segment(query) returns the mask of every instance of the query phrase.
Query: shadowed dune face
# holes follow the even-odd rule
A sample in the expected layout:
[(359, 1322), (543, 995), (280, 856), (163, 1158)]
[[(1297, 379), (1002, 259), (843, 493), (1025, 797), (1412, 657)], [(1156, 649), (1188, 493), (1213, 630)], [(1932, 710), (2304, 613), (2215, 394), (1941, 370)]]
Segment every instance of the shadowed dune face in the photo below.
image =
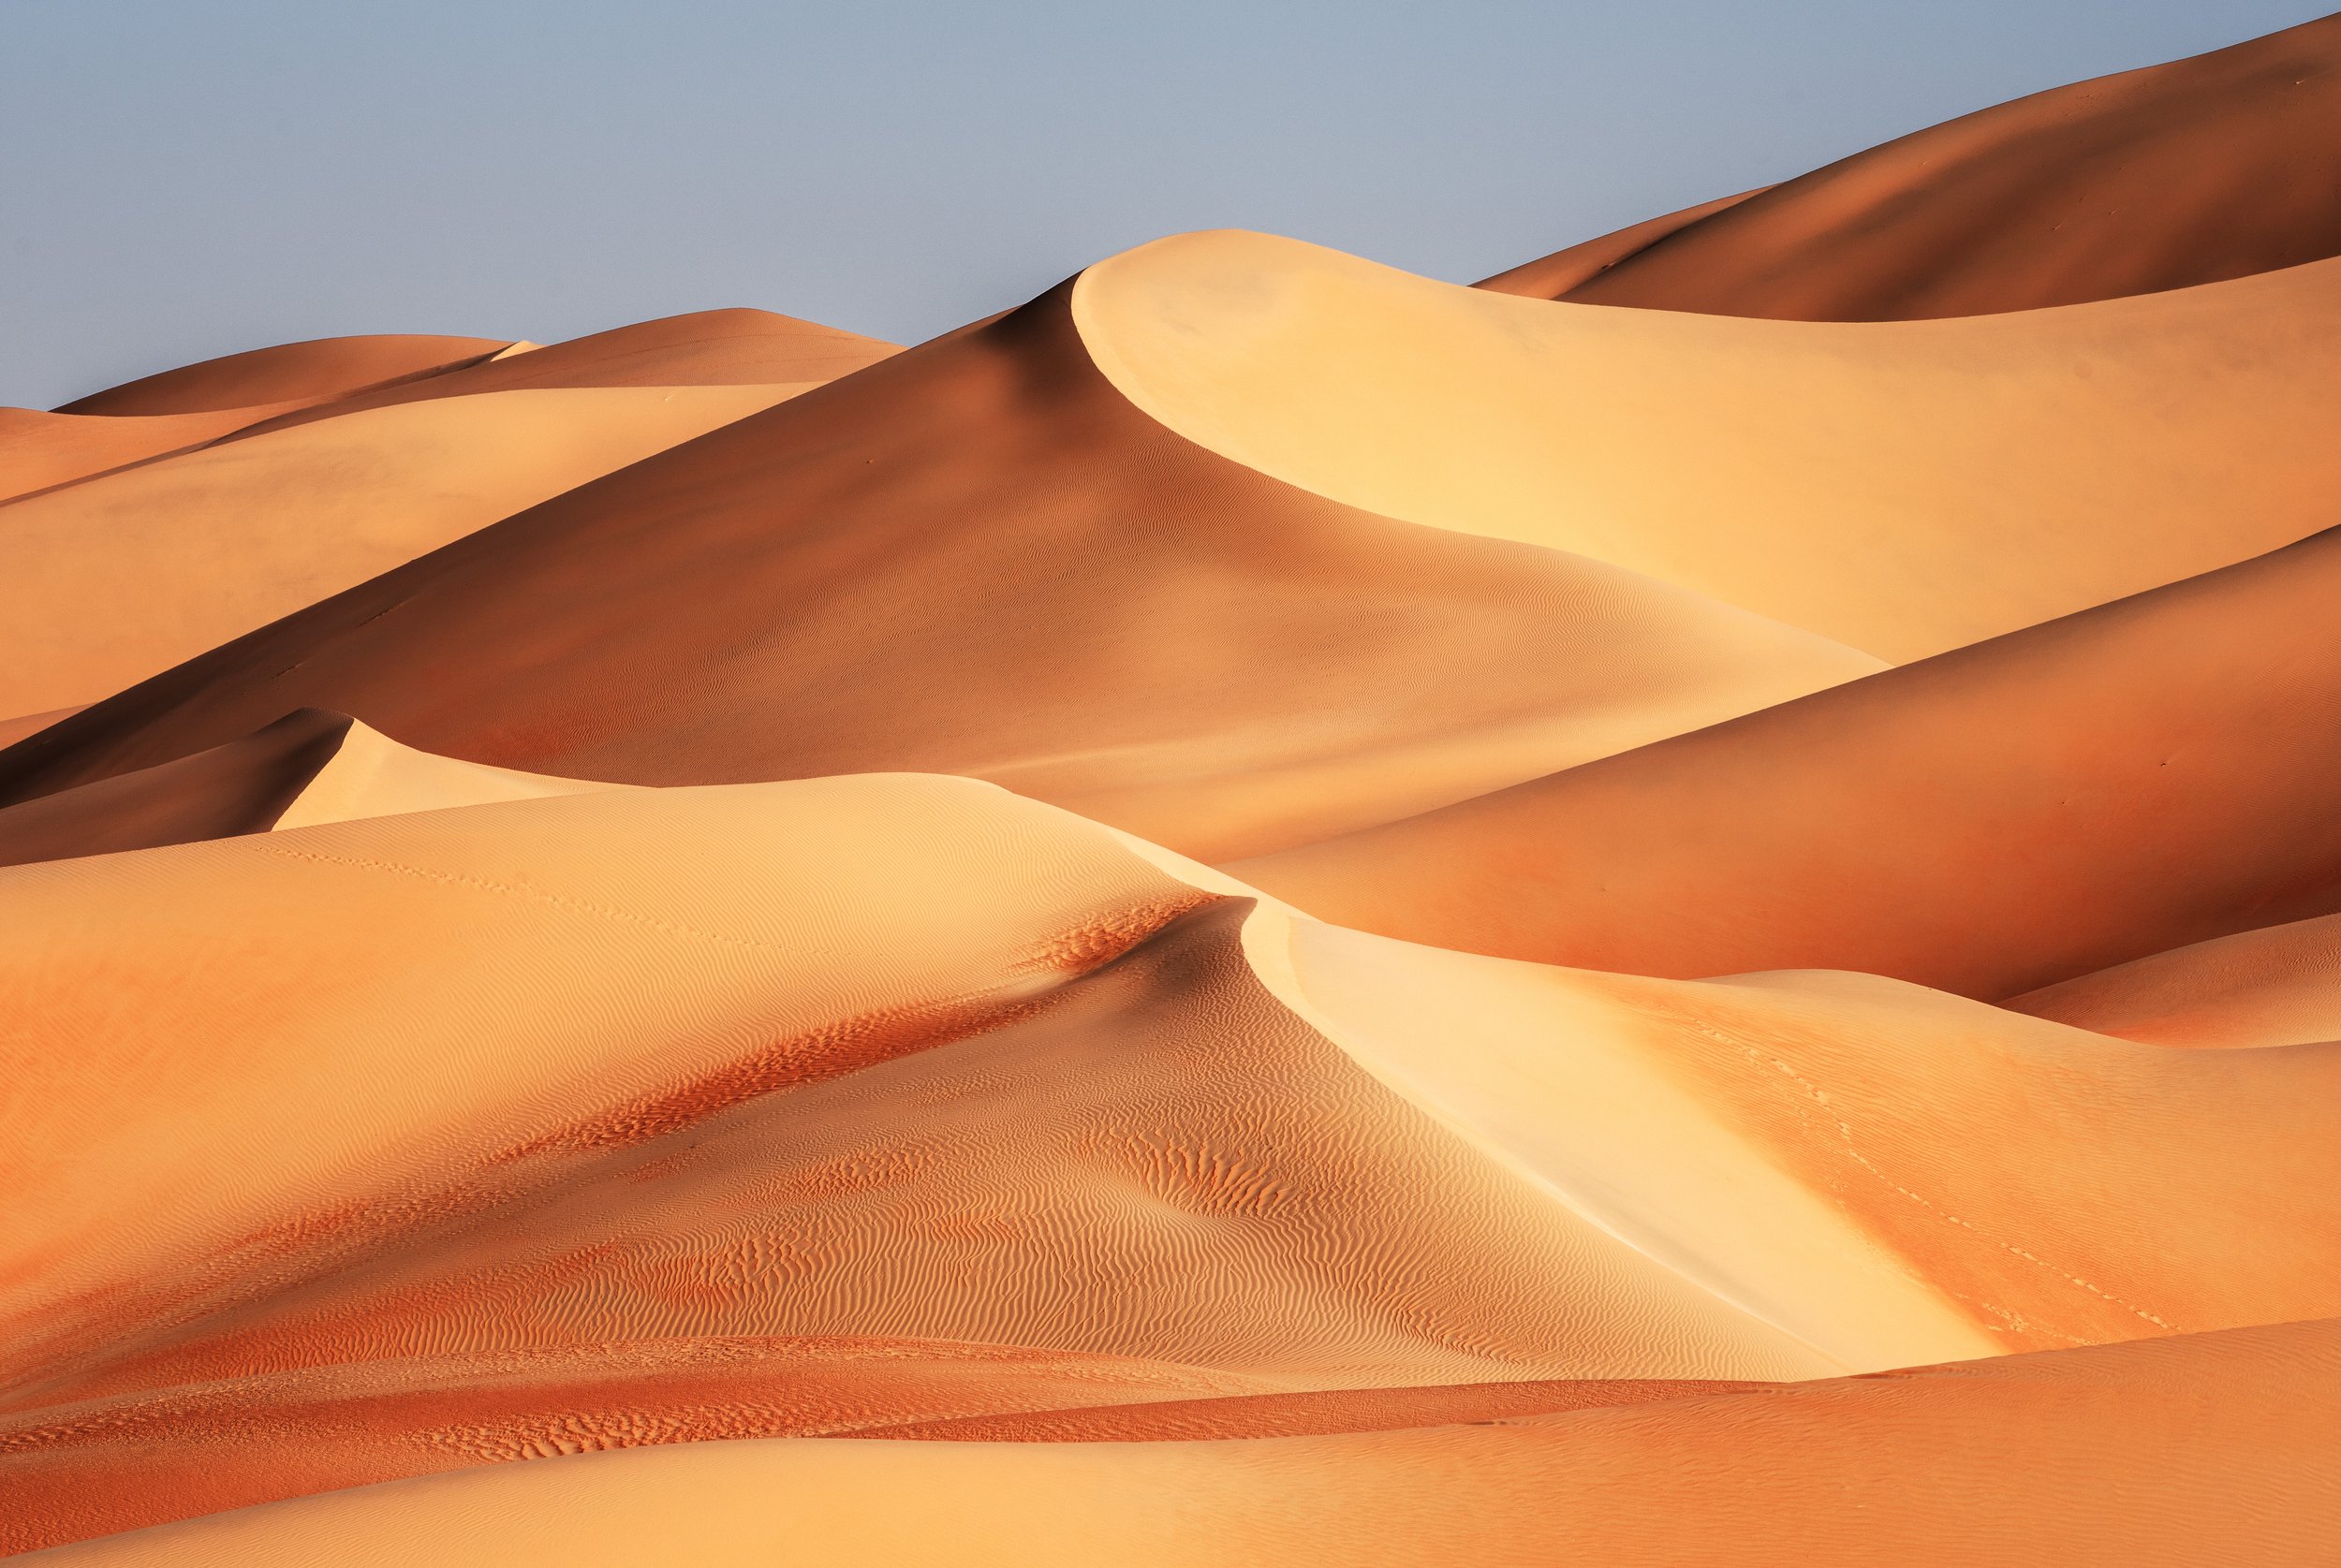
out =
[(1235, 874), (1326, 919), (1436, 945), (1595, 968), (1683, 976), (1790, 968), (1863, 969), (1986, 999), (2008, 996), (2191, 942), (2333, 912), (2341, 901), (2341, 847), (2325, 784), (2341, 760), (2341, 654), (2332, 634), (2331, 604), (2341, 588), (2341, 534), (2326, 534), (2266, 557), (1401, 823), (1232, 866)]
[(2341, 260), (2173, 294), (2022, 315), (1877, 326), (1783, 322), (1571, 308), (1440, 284), (1293, 241), (1226, 231), (1160, 240), (1089, 269), (1073, 296), (1083, 342), (1113, 386), (1162, 424), (1228, 459), (1354, 506), (1419, 523), (1574, 551), (1665, 579), (1898, 662), (1931, 654), (2233, 563), (2333, 524), (2330, 432), (2341, 419)]
[[(278, 346), (0, 421), (0, 1549), (62, 1564), (1007, 1562), (1246, 1568), (1509, 1563), (2245, 1568), (2341, 1558), (2341, 534), (2333, 518), (2341, 306), (2335, 19), (2216, 55), (2003, 106), (1781, 186), (1651, 221), (1465, 290), (1260, 234), (1187, 234), (1113, 257), (1025, 305), (906, 351), (764, 311), (704, 311), (552, 344), (371, 337)], [(1740, 316), (1566, 302), (1676, 303), (1704, 288)]]
[[(2333, 257), (2341, 244), (2341, 18), (2328, 18), (2201, 56), (2049, 91), (1929, 128), (1691, 218), (1651, 236), (1633, 228), (1500, 274), (1483, 286), (1590, 303), (1816, 321), (1879, 321), (2014, 312), (2190, 286)], [(1576, 263), (1620, 248), (1630, 252), (1595, 272)]]
[(2317, 1323), (2287, 1325), (1468, 1427), (1231, 1443), (721, 1443), (590, 1456), (477, 1471), (250, 1510), (59, 1552), (59, 1564), (395, 1563), (420, 1544), (449, 1563), (624, 1564), (666, 1555), (713, 1562), (928, 1561), (1160, 1565), (1536, 1563), (1571, 1561), (1789, 1568), (1818, 1561), (2178, 1568), (2319, 1561), (2334, 1546), (2336, 1443), (2328, 1411), (2341, 1393), (2341, 1329)]
[(470, 760), (571, 776), (670, 785), (910, 768), (980, 776), (1203, 856), (1252, 853), (1421, 810), (1869, 672), (1877, 661), (1686, 592), (1566, 554), (1392, 522), (1289, 488), (1183, 442), (1120, 399), (1091, 366), (1058, 291), (994, 326), (929, 344), (527, 512), (206, 655), (53, 728), (9, 755), (3, 789), (17, 799), (224, 743), (302, 704), (356, 713), (402, 742)]
[(392, 381), (434, 374), (484, 359), (509, 345), (498, 340), (416, 335), (384, 335), (323, 339), (252, 350), (167, 371), (83, 397), (58, 408), (59, 414), (150, 417), (228, 410), (298, 401), (324, 401)]

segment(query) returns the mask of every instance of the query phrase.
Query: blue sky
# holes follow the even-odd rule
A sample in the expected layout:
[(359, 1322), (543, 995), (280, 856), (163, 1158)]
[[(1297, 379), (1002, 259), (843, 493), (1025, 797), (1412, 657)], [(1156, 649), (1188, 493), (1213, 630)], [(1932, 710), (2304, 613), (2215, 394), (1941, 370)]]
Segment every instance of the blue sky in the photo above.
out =
[(366, 330), (557, 338), (685, 309), (755, 304), (908, 342), (1018, 301), (1097, 257), (1168, 232), (1225, 225), (1280, 231), (1459, 282), (1688, 202), (1795, 174), (1899, 133), (2042, 87), (2211, 49), (2319, 15), (2314, 0), (1550, 0), (1545, 4), (945, 4), (871, 0), (847, 7), (683, 0), (655, 7), (591, 1), (0, 0), (0, 402), (43, 406), (165, 366), (272, 342)]

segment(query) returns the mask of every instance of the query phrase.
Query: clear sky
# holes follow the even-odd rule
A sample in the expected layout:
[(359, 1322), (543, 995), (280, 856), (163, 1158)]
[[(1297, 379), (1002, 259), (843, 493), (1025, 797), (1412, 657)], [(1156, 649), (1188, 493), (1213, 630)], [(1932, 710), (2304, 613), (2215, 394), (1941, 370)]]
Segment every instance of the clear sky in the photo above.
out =
[(753, 304), (910, 342), (1023, 300), (1096, 258), (1162, 234), (1215, 226), (1272, 229), (1463, 282), (1658, 212), (1801, 172), (1905, 131), (2040, 88), (2215, 48), (2319, 15), (2319, 0), (1546, 0), (1542, 3), (1244, 0), (779, 3), (761, 0), (0, 0), (0, 402), (43, 406), (165, 366), (272, 342), (361, 331), (432, 331), (547, 341), (685, 309)]

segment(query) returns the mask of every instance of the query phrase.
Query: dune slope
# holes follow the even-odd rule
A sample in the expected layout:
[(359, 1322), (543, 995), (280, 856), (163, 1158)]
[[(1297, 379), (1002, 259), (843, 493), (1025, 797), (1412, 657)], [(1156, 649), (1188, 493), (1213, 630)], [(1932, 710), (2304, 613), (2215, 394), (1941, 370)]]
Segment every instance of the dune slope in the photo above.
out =
[[(18, 799), (226, 743), (301, 705), (354, 713), (408, 745), (496, 766), (636, 784), (717, 783), (906, 768), (981, 776), (1202, 856), (1251, 854), (1420, 811), (1873, 671), (1877, 660), (1660, 582), (1554, 550), (1398, 523), (1297, 491), (1184, 442), (1119, 398), (1092, 366), (1060, 289), (995, 325), (927, 344), (558, 498), (207, 654), (37, 736), (0, 761), (0, 798)], [(314, 431), (449, 406), (443, 402), (342, 418)], [(306, 429), (229, 444), (227, 454), (313, 433)]]
[(2330, 1322), (2287, 1325), (1474, 1427), (1220, 1443), (972, 1444), (796, 1442), (706, 1443), (483, 1470), (264, 1507), (57, 1553), (58, 1564), (393, 1563), (420, 1547), (451, 1563), (624, 1564), (664, 1554), (699, 1561), (1115, 1563), (1180, 1568), (1334, 1561), (1368, 1565), (1694, 1562), (1756, 1568), (1830, 1562), (2196, 1568), (2319, 1561), (2341, 1545), (2333, 1400), (2341, 1397), (2341, 1331)]
[(26, 712), (94, 701), (548, 497), (758, 410), (800, 390), (798, 387), (745, 387), (535, 390), (387, 407), (192, 450), (0, 505), (0, 551), (11, 564), (0, 584), (0, 711)]
[[(2341, 1312), (2326, 1256), (2341, 1185), (2321, 1107), (2341, 1084), (2341, 1048), (2173, 1053), (1863, 976), (1757, 976), (1723, 985), (1604, 976), (1414, 947), (1297, 918), (1208, 871), (1078, 818), (965, 780), (894, 775), (709, 789), (600, 792), (387, 815), (9, 870), (0, 876), (0, 982), (22, 1000), (5, 1075), (16, 1220), (0, 1260), (0, 1476), (42, 1502), (15, 1539), (26, 1546), (360, 1482), (581, 1448), (904, 1426), (1202, 1396), (1552, 1379), (1763, 1381)], [(1553, 1410), (1685, 1390), (1554, 1393)]]
[(2331, 633), (2331, 603), (2341, 587), (2341, 531), (2249, 562), (1419, 817), (1233, 866), (1234, 873), (1325, 918), (1435, 945), (1603, 969), (1683, 976), (1786, 968), (1862, 969), (1984, 998), (2005, 997), (2194, 941), (2334, 912), (2341, 903), (2341, 845), (2324, 784), (2341, 760), (2341, 656)]
[(2254, 930), (2162, 952), (2012, 998), (2003, 1006), (2099, 1033), (2172, 1047), (2226, 1048), (2341, 1040), (2341, 916), (2328, 916)]
[(1437, 283), (1296, 242), (1234, 232), (1158, 241), (1088, 269), (1072, 301), (1084, 343), (1114, 387), (1167, 427), (1234, 462), (1351, 506), (1420, 523), (1567, 550), (1649, 574), (1900, 663), (2215, 568), (2290, 542), (2334, 522), (2329, 432), (2341, 415), (2341, 261), (2164, 295), (2010, 316), (1878, 325), (1782, 322), (1570, 308)]
[(498, 340), (423, 335), (379, 335), (321, 339), (256, 349), (165, 371), (88, 395), (58, 407), (61, 414), (153, 417), (234, 409), (291, 401), (321, 401), (392, 381), (433, 374), (483, 359), (509, 345)]
[[(1834, 321), (1876, 321), (2013, 312), (2178, 288), (2300, 265), (2341, 254), (2341, 17), (2327, 18), (2203, 55), (2051, 90), (1925, 129), (1678, 224), (1645, 241), (1633, 229), (1500, 274), (1483, 286), (1586, 302), (1732, 315)], [(1632, 245), (1600, 271), (1581, 275), (1571, 259)]]

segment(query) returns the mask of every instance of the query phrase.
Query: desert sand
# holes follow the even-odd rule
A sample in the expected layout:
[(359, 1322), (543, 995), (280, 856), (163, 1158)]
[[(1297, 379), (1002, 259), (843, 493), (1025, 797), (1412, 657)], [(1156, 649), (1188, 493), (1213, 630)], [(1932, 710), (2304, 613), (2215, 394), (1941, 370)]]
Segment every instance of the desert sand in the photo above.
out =
[(1918, 132), (1802, 177), (1585, 242), (1486, 280), (1480, 286), (1534, 297), (1730, 315), (1849, 322), (1980, 315), (2173, 289), (2294, 266), (2341, 254), (2341, 212), (2332, 195), (2341, 172), (2341, 19), (2328, 18), (2203, 55), (2051, 90)]
[(2271, 1564), (2341, 1552), (2341, 835), (2326, 795), (2341, 769), (2341, 517), (2334, 512), (2341, 333), (2327, 21), (2210, 56), (2008, 104), (1773, 187), (1667, 215), (1465, 288), (1275, 236), (1216, 230), (1142, 244), (987, 318), (907, 349), (764, 310), (705, 310), (567, 340), (351, 336), (228, 355), (0, 423), (0, 1552), (54, 1563), (1136, 1563)]

